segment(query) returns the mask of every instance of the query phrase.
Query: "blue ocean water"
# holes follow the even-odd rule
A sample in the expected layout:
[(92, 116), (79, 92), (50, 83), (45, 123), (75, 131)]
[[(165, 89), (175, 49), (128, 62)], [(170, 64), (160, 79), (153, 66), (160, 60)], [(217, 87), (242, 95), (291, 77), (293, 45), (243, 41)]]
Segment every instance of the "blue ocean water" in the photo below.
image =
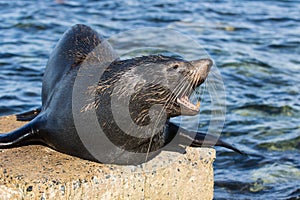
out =
[(293, 199), (300, 198), (300, 88), (300, 1), (296, 0), (241, 1), (227, 0), (198, 1), (168, 0), (161, 1), (155, 0), (131, 1), (96, 1), (86, 0), (72, 1), (68, 0), (22, 1), (2, 1), (0, 3), (0, 112), (1, 116), (20, 112), (41, 106), (41, 94), (42, 78), (46, 63), (51, 51), (64, 32), (72, 25), (79, 23), (90, 25), (106, 37), (136, 28), (151, 27), (171, 28), (189, 36), (202, 44), (205, 49), (214, 60), (222, 76), (226, 92), (226, 119), (223, 131), (222, 137), (249, 153), (249, 157), (244, 157), (225, 149), (217, 148), (217, 158), (215, 162), (215, 199)]

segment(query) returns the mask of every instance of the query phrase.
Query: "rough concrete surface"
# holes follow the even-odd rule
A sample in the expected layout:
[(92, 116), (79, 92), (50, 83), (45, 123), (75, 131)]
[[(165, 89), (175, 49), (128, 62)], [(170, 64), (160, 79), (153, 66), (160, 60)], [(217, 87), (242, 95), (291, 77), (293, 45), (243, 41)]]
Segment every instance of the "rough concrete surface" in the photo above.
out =
[[(174, 161), (168, 163), (169, 155), (161, 155), (159, 158), (164, 160), (162, 165), (158, 166), (158, 162), (154, 160), (153, 166), (157, 166), (152, 168), (148, 165), (144, 167), (127, 166), (107, 165), (91, 162), (57, 152), (49, 148), (37, 145), (34, 145), (17, 148), (0, 150), (0, 200), (13, 199), (37, 199), (41, 200), (52, 199), (130, 199), (213, 199), (213, 169), (212, 164), (215, 158), (215, 150), (210, 148), (203, 148), (199, 149), (191, 148), (187, 148), (187, 153), (178, 155)], [(22, 125), (22, 121), (17, 123), (14, 116), (0, 117), (0, 132), (6, 132), (14, 129)]]

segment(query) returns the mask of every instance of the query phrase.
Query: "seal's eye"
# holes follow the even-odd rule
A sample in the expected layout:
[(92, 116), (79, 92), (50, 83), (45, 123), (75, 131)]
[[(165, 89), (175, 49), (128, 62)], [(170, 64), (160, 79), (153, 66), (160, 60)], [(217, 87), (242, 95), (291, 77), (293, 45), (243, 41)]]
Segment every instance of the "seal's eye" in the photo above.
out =
[(174, 71), (175, 70), (180, 66), (177, 64), (175, 64), (173, 67)]

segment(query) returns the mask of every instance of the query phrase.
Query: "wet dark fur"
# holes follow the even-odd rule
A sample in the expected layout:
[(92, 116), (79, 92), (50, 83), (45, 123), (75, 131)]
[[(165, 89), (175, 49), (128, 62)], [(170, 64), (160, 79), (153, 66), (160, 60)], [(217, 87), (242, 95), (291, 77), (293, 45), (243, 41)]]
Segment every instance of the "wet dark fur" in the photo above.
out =
[[(193, 89), (203, 83), (207, 75), (196, 75), (190, 72), (195, 68), (191, 62), (164, 56), (148, 56), (121, 61), (115, 60), (105, 71), (92, 93), (92, 102), (82, 109), (83, 114), (91, 109), (96, 109), (99, 124), (108, 138), (123, 151), (107, 153), (105, 163), (126, 164), (138, 164), (146, 161), (145, 155), (137, 156), (131, 156), (130, 152), (146, 153), (149, 159), (158, 154), (161, 149), (171, 143), (175, 137), (179, 136), (171, 149), (175, 150), (177, 145), (188, 145), (196, 147), (219, 145), (241, 152), (235, 148), (214, 136), (208, 136), (209, 140), (204, 140), (206, 135), (202, 133), (197, 133), (182, 129), (168, 120), (169, 118), (183, 114), (181, 109), (175, 99), (183, 93), (189, 95)], [(10, 148), (38, 142), (51, 147), (61, 152), (82, 158), (99, 162), (85, 147), (77, 133), (72, 113), (72, 88), (79, 69), (87, 57), (94, 63), (102, 61), (97, 54), (89, 55), (96, 47), (103, 44), (103, 39), (92, 29), (84, 25), (76, 25), (66, 32), (50, 56), (46, 69), (43, 81), (42, 96), (42, 107), (38, 110), (17, 115), (19, 120), (31, 120), (28, 124), (10, 133), (0, 135), (0, 148)], [(123, 99), (130, 98), (129, 109), (130, 116), (136, 125), (143, 127), (151, 123), (149, 112), (153, 105), (161, 105), (166, 112), (162, 115), (154, 112), (166, 120), (159, 130), (151, 133), (151, 137), (141, 138), (126, 134), (115, 121), (111, 108), (111, 100), (119, 95), (125, 95)], [(116, 83), (123, 77), (128, 78), (129, 86), (132, 80), (136, 81), (134, 92), (131, 96), (126, 96), (129, 88), (125, 86), (114, 92)], [(175, 82), (184, 76), (187, 85), (175, 85), (173, 91), (169, 90), (170, 82)], [(144, 73), (148, 75), (144, 77), (140, 72), (135, 72), (138, 66), (144, 66)], [(154, 77), (152, 82), (143, 81), (148, 77)], [(157, 84), (155, 78), (162, 80), (162, 84)], [(186, 115), (197, 114), (187, 110)], [(146, 133), (138, 131), (134, 134), (141, 135)], [(103, 46), (103, 49), (109, 53), (109, 48)], [(127, 77), (136, 75), (135, 77)]]

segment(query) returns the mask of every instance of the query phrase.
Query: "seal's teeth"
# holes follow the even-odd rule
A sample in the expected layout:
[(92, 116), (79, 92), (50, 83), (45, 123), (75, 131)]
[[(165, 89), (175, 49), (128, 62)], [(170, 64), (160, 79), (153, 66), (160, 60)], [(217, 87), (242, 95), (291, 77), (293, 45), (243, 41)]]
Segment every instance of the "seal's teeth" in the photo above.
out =
[(199, 100), (195, 106), (193, 103), (191, 103), (187, 96), (182, 96), (184, 97), (177, 98), (177, 103), (178, 103), (186, 107), (187, 108), (194, 110), (199, 110), (200, 106), (200, 104)]
[(196, 104), (196, 106), (199, 110), (200, 106), (200, 102), (199, 100)]

